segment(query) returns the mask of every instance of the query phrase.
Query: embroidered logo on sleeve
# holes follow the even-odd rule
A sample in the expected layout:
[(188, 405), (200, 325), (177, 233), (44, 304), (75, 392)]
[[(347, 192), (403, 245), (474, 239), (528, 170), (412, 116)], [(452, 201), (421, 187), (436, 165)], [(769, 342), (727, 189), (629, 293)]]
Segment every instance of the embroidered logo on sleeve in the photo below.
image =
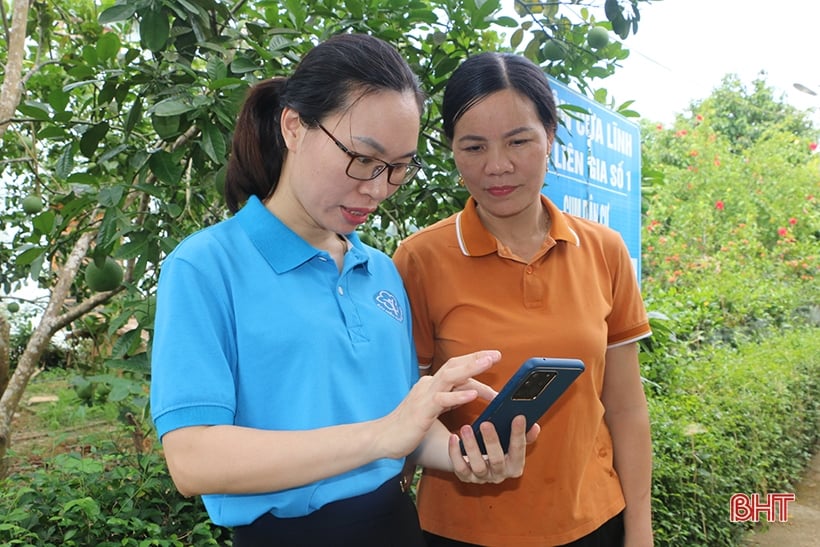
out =
[(381, 290), (374, 296), (377, 306), (399, 322), (403, 321), (403, 313), (398, 300), (393, 294), (385, 290)]

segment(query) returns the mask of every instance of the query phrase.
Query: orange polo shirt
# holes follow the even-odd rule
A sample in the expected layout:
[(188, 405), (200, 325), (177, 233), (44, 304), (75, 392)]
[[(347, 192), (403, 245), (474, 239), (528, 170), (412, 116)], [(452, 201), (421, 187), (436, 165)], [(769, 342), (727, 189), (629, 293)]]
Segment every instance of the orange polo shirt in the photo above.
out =
[[(582, 359), (586, 370), (539, 422), (543, 429), (538, 440), (529, 447), (523, 476), (497, 485), (462, 484), (452, 473), (425, 470), (417, 494), (420, 518), (424, 530), (461, 541), (490, 546), (557, 546), (585, 536), (625, 508), (619, 479), (613, 467), (612, 441), (605, 422), (601, 397), (607, 348), (633, 342), (651, 333), (634, 270), (624, 242), (617, 232), (598, 224), (563, 213), (545, 197), (541, 197), (553, 221), (543, 249), (528, 264), (512, 254), (481, 223), (471, 198), (463, 211), (405, 239), (393, 256), (405, 282), (413, 312), (414, 336), (420, 365), (430, 364), (433, 373), (451, 357), (485, 349), (499, 349), (503, 360), (477, 379), (499, 389), (525, 359), (536, 356)], [(473, 422), (486, 403), (476, 401), (441, 416), (451, 430)]]

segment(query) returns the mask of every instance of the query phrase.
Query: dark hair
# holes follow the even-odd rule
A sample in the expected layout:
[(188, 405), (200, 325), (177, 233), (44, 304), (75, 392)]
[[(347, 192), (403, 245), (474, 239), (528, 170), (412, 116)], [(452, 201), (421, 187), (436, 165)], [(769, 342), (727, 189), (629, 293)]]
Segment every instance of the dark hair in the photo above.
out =
[(375, 37), (359, 34), (341, 34), (332, 37), (316, 46), (305, 55), (290, 77), (278, 77), (260, 82), (249, 90), (236, 124), (225, 182), (225, 198), (230, 212), (236, 212), (251, 194), (264, 200), (274, 192), (282, 169), (286, 148), (280, 125), (281, 113), (286, 105), (299, 113), (304, 123), (312, 127), (327, 116), (344, 109), (366, 94), (381, 90), (410, 91), (416, 95), (421, 114), (425, 98), (416, 75), (394, 47)]
[(530, 99), (535, 106), (541, 121), (549, 134), (554, 134), (557, 128), (558, 119), (554, 95), (544, 72), (534, 63), (520, 55), (505, 53), (485, 52), (466, 59), (452, 74), (446, 86), (443, 98), (442, 111), (444, 133), (448, 140), (452, 141), (455, 125), (465, 112), (485, 97), (495, 92), (507, 89), (511, 89)]

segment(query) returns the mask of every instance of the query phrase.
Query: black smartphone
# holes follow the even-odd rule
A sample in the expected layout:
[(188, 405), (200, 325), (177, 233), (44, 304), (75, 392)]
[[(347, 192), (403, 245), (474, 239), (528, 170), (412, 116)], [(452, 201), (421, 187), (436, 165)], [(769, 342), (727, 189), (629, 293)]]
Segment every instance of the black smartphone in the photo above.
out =
[[(472, 425), (477, 441), (482, 453), (487, 454), (479, 425), (486, 421), (493, 422), (505, 453), (508, 451), (511, 432), (511, 423), (514, 417), (524, 414), (527, 424), (525, 429), (529, 430), (536, 421), (540, 419), (585, 369), (583, 361), (575, 359), (534, 357), (526, 360)], [(462, 453), (466, 454), (462, 443)]]

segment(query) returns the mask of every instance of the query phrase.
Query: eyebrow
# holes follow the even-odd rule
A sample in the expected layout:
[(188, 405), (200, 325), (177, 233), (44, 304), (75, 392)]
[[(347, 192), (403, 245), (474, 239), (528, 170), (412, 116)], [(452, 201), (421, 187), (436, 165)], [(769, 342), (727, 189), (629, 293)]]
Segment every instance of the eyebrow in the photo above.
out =
[[(523, 126), (511, 130), (503, 134), (501, 138), (508, 138), (525, 132), (532, 131), (534, 128), (527, 126)], [(483, 142), (487, 140), (487, 138), (482, 136), (476, 135), (464, 135), (458, 139), (458, 142), (471, 141), (476, 141)]]
[[(352, 139), (356, 141), (361, 142), (375, 149), (377, 153), (382, 155), (386, 154), (385, 148), (377, 141), (369, 137), (363, 136), (352, 136)], [(417, 155), (417, 150), (413, 150), (403, 155), (397, 156), (400, 158), (411, 158)]]

